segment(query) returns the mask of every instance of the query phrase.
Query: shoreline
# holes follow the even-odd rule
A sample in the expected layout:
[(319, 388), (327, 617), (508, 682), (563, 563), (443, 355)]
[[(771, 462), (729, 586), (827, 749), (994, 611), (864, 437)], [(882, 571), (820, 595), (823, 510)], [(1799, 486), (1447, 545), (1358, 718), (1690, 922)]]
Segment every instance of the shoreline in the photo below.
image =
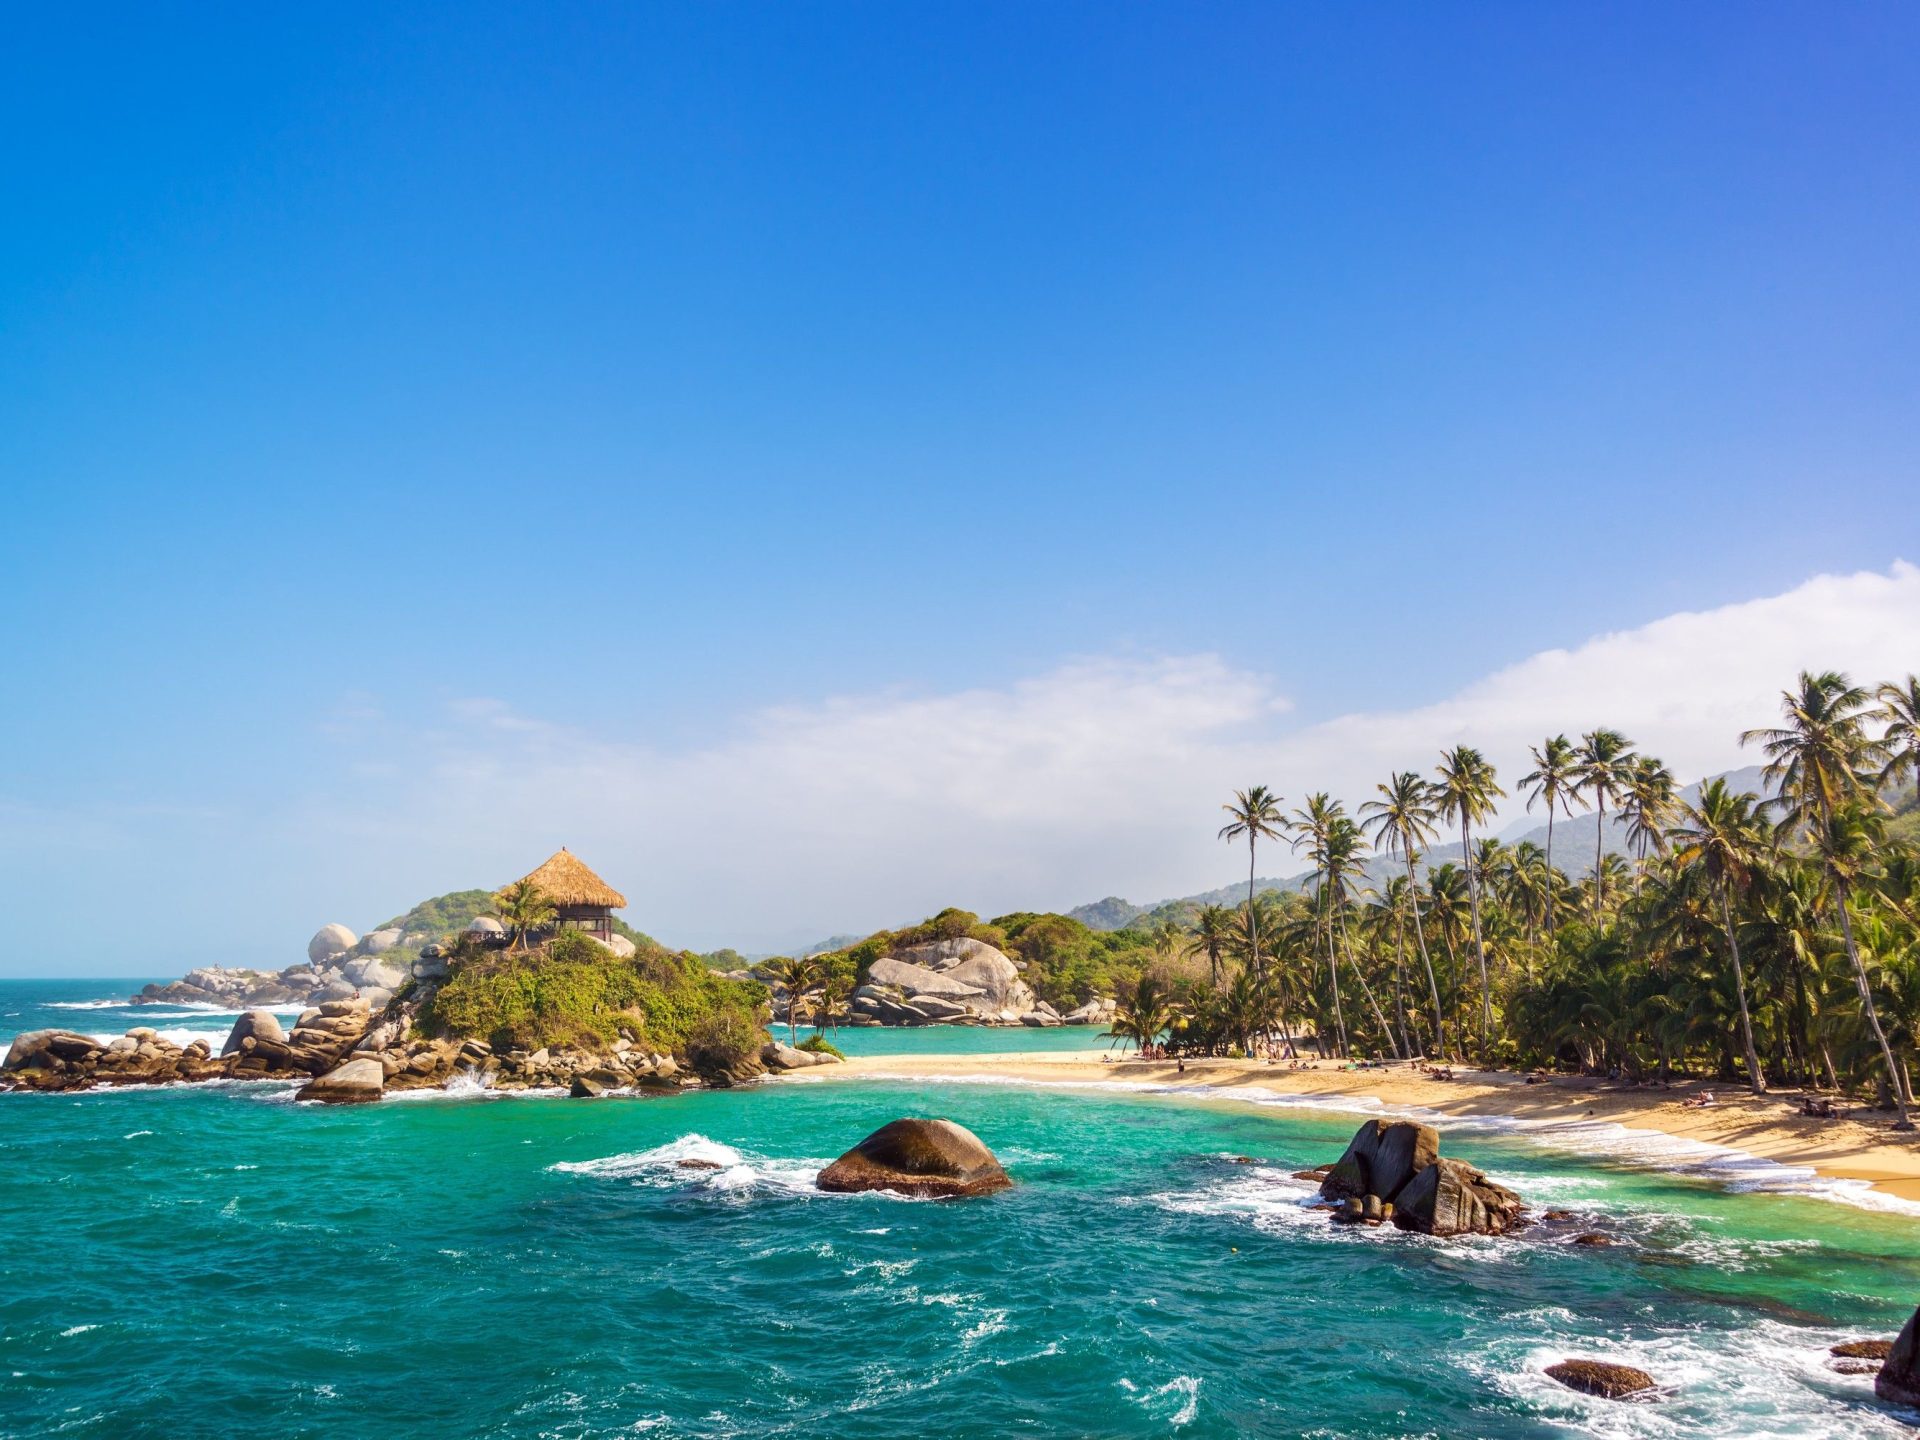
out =
[[(1688, 1081), (1667, 1089), (1627, 1088), (1585, 1077), (1555, 1077), (1529, 1086), (1520, 1074), (1456, 1069), (1458, 1080), (1439, 1081), (1399, 1063), (1368, 1070), (1346, 1070), (1334, 1061), (1294, 1071), (1256, 1061), (1221, 1059), (1188, 1060), (1182, 1073), (1172, 1061), (1101, 1060), (1082, 1053), (1010, 1052), (978, 1055), (944, 1054), (850, 1057), (844, 1065), (807, 1073), (831, 1080), (894, 1079), (999, 1081), (1070, 1087), (1121, 1083), (1176, 1097), (1188, 1090), (1196, 1100), (1234, 1100), (1239, 1090), (1250, 1104), (1272, 1095), (1337, 1110), (1364, 1108), (1454, 1118), (1516, 1122), (1538, 1138), (1564, 1140), (1570, 1148), (1582, 1149), (1578, 1127), (1609, 1125), (1809, 1171), (1823, 1179), (1863, 1184), (1881, 1195), (1920, 1207), (1920, 1141), (1896, 1137), (1877, 1116), (1867, 1120), (1806, 1118), (1797, 1112), (1798, 1091), (1755, 1097), (1743, 1090)], [(1713, 1088), (1717, 1103), (1709, 1108), (1683, 1108), (1680, 1101)]]

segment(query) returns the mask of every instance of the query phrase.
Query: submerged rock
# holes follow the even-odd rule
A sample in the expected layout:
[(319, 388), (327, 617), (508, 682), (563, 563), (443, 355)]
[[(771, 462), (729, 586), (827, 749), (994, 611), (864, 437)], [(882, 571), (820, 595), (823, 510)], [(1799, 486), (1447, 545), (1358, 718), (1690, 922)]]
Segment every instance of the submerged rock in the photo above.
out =
[(1894, 1341), (1890, 1339), (1871, 1339), (1841, 1343), (1830, 1347), (1829, 1353), (1836, 1357), (1885, 1361), (1889, 1357)]
[(1654, 1390), (1656, 1383), (1648, 1373), (1635, 1367), (1588, 1359), (1569, 1359), (1547, 1367), (1545, 1373), (1560, 1383), (1583, 1393), (1611, 1399), (1622, 1399)]
[(905, 1118), (884, 1125), (819, 1173), (815, 1181), (819, 1189), (835, 1192), (882, 1190), (920, 1197), (951, 1198), (985, 1195), (1011, 1186), (1012, 1182), (990, 1150), (968, 1129), (945, 1119)]
[(1881, 1399), (1906, 1406), (1920, 1408), (1920, 1308), (1917, 1308), (1890, 1346), (1883, 1365), (1875, 1380), (1875, 1394)]

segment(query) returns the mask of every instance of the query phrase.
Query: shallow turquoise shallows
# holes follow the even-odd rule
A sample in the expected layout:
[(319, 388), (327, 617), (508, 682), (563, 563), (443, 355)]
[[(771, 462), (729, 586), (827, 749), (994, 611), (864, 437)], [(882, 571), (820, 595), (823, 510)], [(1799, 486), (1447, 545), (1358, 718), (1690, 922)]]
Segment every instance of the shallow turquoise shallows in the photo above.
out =
[[(1033, 1087), (802, 1081), (650, 1101), (423, 1097), (349, 1109), (297, 1105), (280, 1086), (201, 1087), (67, 1096), (0, 1095), (0, 1433), (84, 1436), (1143, 1436), (1902, 1435), (1913, 1431), (1872, 1401), (1869, 1383), (1827, 1369), (1827, 1345), (1894, 1330), (1920, 1297), (1920, 1224), (1909, 1216), (1799, 1195), (1752, 1193), (1588, 1159), (1488, 1131), (1449, 1132), (1447, 1143), (1537, 1203), (1577, 1210), (1627, 1242), (1605, 1251), (1534, 1239), (1450, 1242), (1331, 1227), (1289, 1171), (1334, 1157), (1357, 1123), (1351, 1115)], [(981, 1201), (940, 1203), (812, 1192), (815, 1169), (888, 1118), (945, 1114), (976, 1130), (1003, 1157), (1017, 1188)], [(1671, 1387), (1656, 1404), (1618, 1405), (1572, 1395), (1540, 1373), (1568, 1354), (1628, 1360)], [(106, 1033), (139, 1014), (46, 1009), (109, 993), (73, 983), (0, 986), (0, 1035), (46, 1021)], [(186, 1028), (222, 1031), (230, 1017), (205, 1014)], [(947, 1044), (1000, 1044), (955, 1030)]]

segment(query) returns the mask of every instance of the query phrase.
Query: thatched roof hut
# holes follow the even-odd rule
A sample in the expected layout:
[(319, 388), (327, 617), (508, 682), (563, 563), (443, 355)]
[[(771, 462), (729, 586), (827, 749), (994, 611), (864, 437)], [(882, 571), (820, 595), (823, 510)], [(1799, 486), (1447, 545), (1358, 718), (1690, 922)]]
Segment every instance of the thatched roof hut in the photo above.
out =
[(537, 888), (556, 909), (560, 927), (584, 929), (604, 942), (610, 941), (613, 933), (611, 911), (627, 906), (626, 897), (611, 887), (586, 865), (564, 847), (523, 879)]

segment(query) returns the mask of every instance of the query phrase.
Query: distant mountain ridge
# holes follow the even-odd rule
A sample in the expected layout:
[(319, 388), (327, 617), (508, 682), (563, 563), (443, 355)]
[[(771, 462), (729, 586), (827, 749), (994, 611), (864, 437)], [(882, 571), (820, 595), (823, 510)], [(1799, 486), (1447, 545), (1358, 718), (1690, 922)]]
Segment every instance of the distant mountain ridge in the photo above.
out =
[[(1152, 921), (1194, 907), (1216, 904), (1231, 906), (1243, 903), (1248, 888), (1244, 880), (1202, 893), (1139, 906), (1115, 895), (1073, 908), (1066, 915), (1096, 930), (1118, 930), (1145, 919)], [(1572, 815), (1558, 814), (1552, 829), (1554, 865), (1576, 881), (1591, 872), (1600, 819), (1596, 811), (1577, 811)], [(1761, 766), (1753, 765), (1711, 777), (1683, 788), (1677, 795), (1686, 803), (1695, 803), (1708, 779), (1724, 779), (1732, 789), (1766, 795)], [(1529, 842), (1546, 849), (1549, 827), (1537, 814), (1518, 819), (1500, 833), (1501, 842), (1511, 845)], [(1256, 893), (1301, 891), (1313, 883), (1317, 872), (1310, 870), (1285, 878), (1257, 878), (1254, 883)], [(1404, 863), (1376, 852), (1364, 862), (1368, 883), (1376, 887), (1404, 870)], [(1609, 810), (1603, 853), (1628, 856), (1627, 827)], [(1461, 861), (1461, 848), (1458, 841), (1435, 845), (1422, 856), (1418, 869), (1423, 873), (1429, 866)]]

